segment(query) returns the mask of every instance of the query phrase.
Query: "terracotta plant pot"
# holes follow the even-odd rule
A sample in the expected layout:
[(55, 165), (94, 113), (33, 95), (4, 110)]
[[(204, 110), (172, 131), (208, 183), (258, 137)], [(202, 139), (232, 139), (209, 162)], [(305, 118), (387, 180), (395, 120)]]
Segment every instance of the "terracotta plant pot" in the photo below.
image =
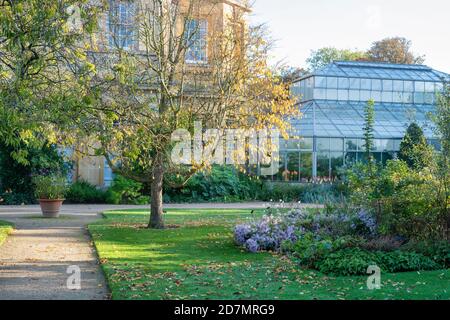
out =
[(60, 209), (64, 201), (64, 199), (53, 200), (45, 199), (41, 199), (39, 200), (41, 209), (44, 217), (49, 218), (58, 218), (60, 213)]

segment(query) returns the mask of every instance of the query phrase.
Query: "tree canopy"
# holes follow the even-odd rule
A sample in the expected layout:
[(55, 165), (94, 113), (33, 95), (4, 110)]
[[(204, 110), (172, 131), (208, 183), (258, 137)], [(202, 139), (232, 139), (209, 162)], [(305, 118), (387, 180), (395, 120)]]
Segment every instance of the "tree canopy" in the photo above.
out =
[(313, 71), (323, 67), (334, 61), (358, 61), (381, 62), (401, 64), (421, 64), (425, 61), (425, 56), (416, 55), (411, 51), (412, 41), (399, 37), (394, 37), (392, 38), (387, 38), (374, 42), (369, 50), (364, 51), (345, 49), (340, 49), (332, 47), (327, 47), (312, 51), (310, 56), (306, 61), (309, 71)]
[(13, 147), (12, 156), (18, 161), (24, 164), (28, 163), (27, 150), (20, 147), (25, 145), (38, 144), (47, 141), (51, 143), (56, 142), (55, 130), (51, 123), (53, 106), (63, 104), (71, 94), (71, 87), (79, 81), (73, 77), (70, 68), (72, 62), (79, 59), (84, 49), (77, 47), (84, 35), (73, 28), (73, 9), (76, 4), (80, 27), (87, 33), (94, 29), (95, 23), (95, 9), (88, 0), (14, 0), (2, 0), (0, 5), (0, 140), (7, 146)]
[(402, 64), (422, 64), (425, 60), (424, 56), (415, 55), (411, 50), (412, 42), (406, 38), (398, 37), (394, 37), (390, 38), (386, 38), (379, 41), (374, 42), (370, 48), (367, 53), (369, 61), (380, 62), (384, 62)]
[(367, 55), (365, 52), (361, 51), (346, 49), (339, 49), (332, 47), (326, 47), (311, 52), (310, 57), (306, 60), (309, 71), (313, 71), (319, 69), (325, 66), (334, 61), (350, 61), (367, 60)]

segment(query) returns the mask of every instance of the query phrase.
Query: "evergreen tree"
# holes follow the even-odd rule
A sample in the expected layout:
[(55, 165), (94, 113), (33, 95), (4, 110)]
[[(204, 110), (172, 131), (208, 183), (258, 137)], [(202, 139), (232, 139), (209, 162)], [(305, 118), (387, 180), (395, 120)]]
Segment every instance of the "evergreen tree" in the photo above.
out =
[(368, 163), (368, 167), (369, 175), (373, 175), (373, 169), (374, 161), (373, 157), (372, 152), (374, 145), (374, 127), (375, 117), (374, 104), (374, 100), (369, 100), (366, 106), (365, 111), (365, 125), (363, 129), (364, 130), (365, 152)]
[(405, 161), (411, 169), (422, 169), (430, 164), (432, 157), (433, 152), (432, 147), (428, 144), (424, 135), (423, 131), (418, 124), (412, 123), (407, 130), (406, 134), (401, 143), (399, 155), (399, 159)]

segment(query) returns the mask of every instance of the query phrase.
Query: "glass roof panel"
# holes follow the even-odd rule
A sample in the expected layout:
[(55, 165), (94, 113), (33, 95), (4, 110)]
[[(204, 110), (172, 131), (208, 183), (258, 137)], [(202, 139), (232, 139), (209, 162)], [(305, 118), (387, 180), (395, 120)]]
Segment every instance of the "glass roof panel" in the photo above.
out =
[[(292, 121), (293, 126), (300, 136), (311, 136), (315, 132), (316, 136), (343, 137), (363, 137), (364, 117), (365, 103), (347, 103), (327, 101), (320, 102), (312, 102), (301, 108), (304, 117)], [(433, 138), (433, 127), (427, 117), (427, 113), (433, 110), (433, 106), (427, 105), (378, 104), (375, 104), (375, 138), (402, 138), (409, 123), (413, 120), (417, 121), (424, 128), (424, 132), (427, 138)], [(315, 122), (316, 126), (314, 131), (314, 108), (315, 110)]]
[(442, 81), (443, 79), (450, 80), (450, 75), (430, 68), (422, 65), (412, 65), (392, 64), (354, 61), (354, 62), (336, 61), (321, 69), (314, 72), (313, 75), (322, 76), (346, 76), (360, 78), (380, 78), (387, 79), (410, 80)]

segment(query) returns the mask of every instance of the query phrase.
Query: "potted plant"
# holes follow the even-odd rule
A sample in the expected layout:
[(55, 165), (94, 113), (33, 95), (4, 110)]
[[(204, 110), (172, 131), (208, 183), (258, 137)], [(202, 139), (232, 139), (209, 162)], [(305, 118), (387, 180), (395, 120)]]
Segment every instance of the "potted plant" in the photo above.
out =
[(67, 191), (66, 178), (61, 176), (37, 176), (32, 179), (35, 185), (35, 192), (40, 204), (41, 209), (44, 217), (49, 218), (58, 218), (59, 216), (61, 206), (65, 199), (64, 198), (66, 191)]

